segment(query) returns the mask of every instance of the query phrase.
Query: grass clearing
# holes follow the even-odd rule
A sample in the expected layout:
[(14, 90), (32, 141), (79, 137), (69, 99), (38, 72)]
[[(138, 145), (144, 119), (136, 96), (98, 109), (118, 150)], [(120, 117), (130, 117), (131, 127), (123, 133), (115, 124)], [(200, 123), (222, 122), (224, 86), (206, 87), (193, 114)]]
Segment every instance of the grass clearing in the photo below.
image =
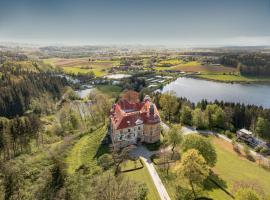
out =
[(136, 160), (128, 160), (122, 163), (120, 166), (122, 172), (125, 171), (129, 170), (133, 170), (143, 167), (143, 166), (140, 160), (138, 159)]
[(257, 164), (248, 160), (242, 156), (240, 156), (235, 152), (234, 152), (231, 144), (223, 140), (216, 138), (212, 140), (217, 152), (218, 158), (216, 166), (214, 167), (214, 171), (218, 174), (220, 178), (226, 182), (230, 191), (235, 181), (239, 181), (243, 180), (247, 181), (251, 180), (254, 181), (263, 188), (265, 193), (270, 196), (270, 190), (269, 192), (270, 184), (270, 172), (257, 165)]
[(116, 99), (120, 94), (122, 90), (122, 88), (118, 86), (110, 85), (96, 85), (95, 87), (101, 92), (108, 95), (112, 98)]

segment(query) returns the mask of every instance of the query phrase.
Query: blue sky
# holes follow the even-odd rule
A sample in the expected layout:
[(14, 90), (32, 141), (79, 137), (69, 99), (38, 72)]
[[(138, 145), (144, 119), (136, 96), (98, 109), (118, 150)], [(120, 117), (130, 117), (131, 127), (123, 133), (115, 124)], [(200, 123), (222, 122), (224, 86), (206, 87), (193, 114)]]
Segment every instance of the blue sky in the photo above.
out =
[(0, 0), (0, 41), (20, 42), (48, 43), (89, 45), (94, 44), (133, 44), (152, 45), (183, 46), (204, 46), (227, 45), (270, 45), (270, 0), (165, 0), (99, 0), (97, 1), (87, 0)]

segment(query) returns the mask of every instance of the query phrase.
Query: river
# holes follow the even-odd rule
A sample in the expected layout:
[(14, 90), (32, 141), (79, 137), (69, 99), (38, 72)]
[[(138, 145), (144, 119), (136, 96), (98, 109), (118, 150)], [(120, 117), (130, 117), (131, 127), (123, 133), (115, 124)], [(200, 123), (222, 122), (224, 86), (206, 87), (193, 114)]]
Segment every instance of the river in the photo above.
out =
[(233, 83), (235, 84), (209, 81), (205, 80), (181, 77), (174, 81), (166, 85), (162, 90), (163, 93), (169, 91), (174, 91), (178, 97), (185, 97), (192, 102), (196, 103), (204, 99), (211, 101), (220, 100), (218, 101), (241, 103), (253, 105), (262, 106), (265, 108), (270, 108), (270, 84), (247, 84)]

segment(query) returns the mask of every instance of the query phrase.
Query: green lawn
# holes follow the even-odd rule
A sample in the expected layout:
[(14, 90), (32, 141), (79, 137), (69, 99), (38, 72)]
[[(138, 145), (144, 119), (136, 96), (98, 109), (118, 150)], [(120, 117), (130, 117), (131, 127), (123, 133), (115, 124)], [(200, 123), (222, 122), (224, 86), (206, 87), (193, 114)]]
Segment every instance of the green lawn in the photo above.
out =
[(220, 178), (226, 182), (229, 190), (231, 189), (235, 181), (239, 181), (243, 180), (247, 181), (251, 180), (252, 181), (256, 181), (264, 190), (266, 194), (270, 195), (270, 171), (268, 171), (259, 166), (255, 163), (248, 160), (243, 157), (239, 157), (235, 152), (230, 149), (232, 149), (231, 144), (228, 144), (227, 142), (216, 139), (215, 138), (214, 142), (216, 150), (218, 157), (217, 163), (214, 169), (217, 174), (218, 174)]
[(108, 85), (99, 85), (95, 86), (98, 90), (105, 94), (109, 95), (112, 98), (117, 98), (121, 92), (122, 90), (122, 88), (118, 86)]
[(83, 136), (79, 140), (73, 147), (68, 154), (68, 155), (65, 160), (65, 161), (67, 165), (67, 172), (70, 174), (74, 173), (82, 164), (88, 167), (93, 172), (99, 168), (97, 164), (97, 157), (106, 152), (107, 152), (107, 149), (100, 145), (101, 140), (102, 140), (106, 133), (106, 126), (100, 128), (93, 132)]
[(199, 75), (196, 75), (196, 77), (211, 80), (225, 82), (268, 82), (270, 81), (270, 77), (264, 77), (246, 76), (239, 75), (221, 74), (203, 74)]
[(120, 165), (121, 169), (121, 171), (131, 170), (136, 169), (142, 167), (143, 167), (143, 166), (140, 161), (139, 159), (135, 160), (128, 160), (124, 162)]
[(123, 173), (131, 179), (135, 181), (142, 182), (146, 184), (148, 188), (148, 200), (160, 200), (160, 198), (155, 186), (149, 173), (146, 167), (142, 167), (144, 168), (137, 170), (125, 173)]

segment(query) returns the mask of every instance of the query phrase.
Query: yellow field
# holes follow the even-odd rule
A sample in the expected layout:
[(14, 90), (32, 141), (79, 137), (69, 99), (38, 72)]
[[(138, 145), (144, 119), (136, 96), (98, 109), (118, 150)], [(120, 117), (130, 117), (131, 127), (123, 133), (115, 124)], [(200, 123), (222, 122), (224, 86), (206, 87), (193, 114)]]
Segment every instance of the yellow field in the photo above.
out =
[(105, 69), (111, 68), (111, 67), (119, 65), (119, 61), (101, 60), (89, 61), (89, 58), (68, 58), (70, 59), (62, 58), (52, 58), (48, 59), (45, 59), (44, 62), (50, 64), (55, 67), (59, 67), (69, 74), (88, 73), (92, 71), (93, 71), (96, 76), (101, 76), (106, 75)]

